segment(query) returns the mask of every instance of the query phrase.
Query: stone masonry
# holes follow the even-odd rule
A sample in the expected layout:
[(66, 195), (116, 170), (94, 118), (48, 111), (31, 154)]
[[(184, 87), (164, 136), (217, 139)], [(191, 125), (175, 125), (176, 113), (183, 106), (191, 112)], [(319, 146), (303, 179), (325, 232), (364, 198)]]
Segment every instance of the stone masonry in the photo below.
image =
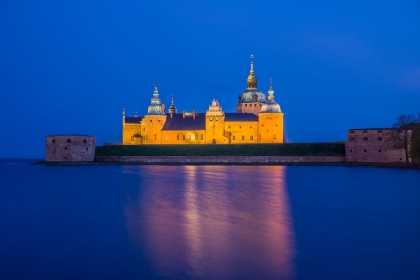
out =
[(80, 135), (52, 135), (46, 137), (46, 156), (45, 161), (50, 162), (90, 162), (94, 161), (95, 157), (95, 152), (96, 142), (94, 136)]

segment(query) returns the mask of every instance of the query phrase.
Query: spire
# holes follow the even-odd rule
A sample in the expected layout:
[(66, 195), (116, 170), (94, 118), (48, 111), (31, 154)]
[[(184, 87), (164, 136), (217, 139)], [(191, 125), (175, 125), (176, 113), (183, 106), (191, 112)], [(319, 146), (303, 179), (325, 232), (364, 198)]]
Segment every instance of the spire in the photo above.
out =
[(171, 104), (168, 111), (170, 113), (177, 113), (177, 111), (176, 107), (174, 103), (174, 97), (172, 93), (172, 97)]
[(274, 92), (272, 82), (272, 78), (270, 78), (270, 85), (268, 93), (269, 94), (268, 99), (270, 101), (274, 101)]
[(250, 59), (251, 59), (250, 68), (250, 73), (247, 79), (247, 90), (257, 90), (257, 79), (254, 72), (254, 56), (255, 55), (251, 54)]
[(157, 77), (155, 77), (154, 89), (154, 93), (153, 96), (157, 98), (158, 98), (158, 94), (159, 96), (158, 91), (158, 86)]

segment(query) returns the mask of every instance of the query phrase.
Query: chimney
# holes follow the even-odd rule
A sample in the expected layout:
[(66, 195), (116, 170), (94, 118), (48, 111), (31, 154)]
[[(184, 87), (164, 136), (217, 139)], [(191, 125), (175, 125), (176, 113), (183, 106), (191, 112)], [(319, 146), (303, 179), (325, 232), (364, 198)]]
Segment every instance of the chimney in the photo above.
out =
[(193, 111), (193, 119), (195, 120), (196, 115), (196, 111), (194, 109)]
[(185, 120), (185, 111), (183, 111), (183, 117)]

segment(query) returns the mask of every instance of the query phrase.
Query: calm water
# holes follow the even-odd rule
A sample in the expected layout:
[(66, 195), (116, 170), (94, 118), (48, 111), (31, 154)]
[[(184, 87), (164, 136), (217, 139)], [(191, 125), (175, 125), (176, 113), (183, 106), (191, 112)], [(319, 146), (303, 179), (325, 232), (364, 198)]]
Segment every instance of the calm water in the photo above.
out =
[(223, 166), (96, 166), (76, 167), (32, 166), (23, 161), (2, 160), (0, 166), (0, 279), (137, 279), (160, 278), (197, 279), (420, 279), (420, 171), (373, 168), (343, 167)]

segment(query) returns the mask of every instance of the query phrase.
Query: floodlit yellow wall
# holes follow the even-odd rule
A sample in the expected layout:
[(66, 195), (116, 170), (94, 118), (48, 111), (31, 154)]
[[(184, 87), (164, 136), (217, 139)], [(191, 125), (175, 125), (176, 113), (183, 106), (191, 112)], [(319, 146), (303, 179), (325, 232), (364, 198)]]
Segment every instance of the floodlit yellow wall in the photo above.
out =
[(143, 123), (144, 121), (144, 125), (142, 133), (143, 139), (143, 144), (162, 144), (162, 129), (166, 121), (166, 115), (146, 115), (142, 120)]
[(142, 144), (141, 136), (140, 138), (141, 133), (141, 124), (139, 123), (137, 124), (127, 123), (123, 125), (123, 145), (137, 145)]
[(162, 144), (204, 144), (206, 143), (205, 138), (206, 133), (205, 130), (166, 130), (162, 131)]
[(224, 115), (222, 116), (206, 116), (206, 143), (209, 144), (228, 144), (229, 142), (228, 138), (224, 137)]
[(283, 143), (284, 131), (284, 113), (260, 113), (258, 116), (259, 121), (258, 128), (258, 143)]
[(257, 143), (258, 127), (258, 122), (225, 122), (225, 130), (230, 136), (230, 142), (228, 143), (234, 144)]

